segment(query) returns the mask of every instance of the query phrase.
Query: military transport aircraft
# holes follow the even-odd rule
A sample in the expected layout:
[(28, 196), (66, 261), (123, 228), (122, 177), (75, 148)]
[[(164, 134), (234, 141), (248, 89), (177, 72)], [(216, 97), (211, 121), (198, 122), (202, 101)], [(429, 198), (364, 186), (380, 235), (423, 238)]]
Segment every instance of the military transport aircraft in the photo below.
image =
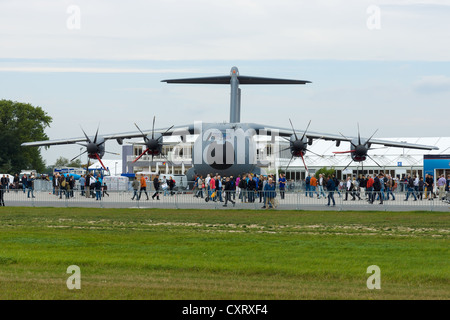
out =
[(171, 84), (225, 84), (231, 86), (230, 103), (230, 123), (197, 123), (171, 127), (167, 129), (154, 129), (155, 117), (153, 121), (153, 126), (151, 130), (143, 131), (136, 125), (139, 131), (111, 134), (98, 136), (98, 131), (93, 139), (87, 137), (64, 139), (22, 143), (22, 146), (45, 146), (86, 142), (88, 157), (100, 159), (104, 153), (104, 141), (115, 139), (121, 145), (125, 139), (144, 138), (146, 149), (135, 161), (145, 154), (149, 154), (153, 156), (162, 155), (163, 136), (180, 136), (183, 142), (187, 135), (197, 135), (192, 149), (193, 167), (188, 170), (187, 175), (188, 180), (192, 180), (195, 175), (201, 175), (205, 176), (210, 173), (218, 173), (222, 176), (235, 176), (245, 173), (265, 174), (264, 170), (259, 167), (256, 157), (256, 148), (255, 137), (264, 135), (271, 136), (272, 142), (275, 142), (277, 135), (289, 141), (289, 147), (291, 158), (300, 157), (304, 160), (304, 156), (315, 139), (335, 141), (337, 148), (343, 140), (351, 143), (353, 148), (350, 152), (354, 161), (363, 161), (367, 155), (367, 152), (373, 144), (389, 147), (394, 147), (430, 150), (437, 150), (438, 147), (374, 139), (362, 139), (358, 134), (358, 138), (352, 137), (348, 138), (342, 135), (322, 133), (296, 131), (291, 121), (291, 128), (284, 128), (252, 123), (240, 123), (241, 99), (241, 90), (238, 85), (304, 85), (312, 82), (308, 81), (246, 76), (240, 75), (237, 67), (232, 67), (229, 75), (208, 77), (164, 80), (161, 81)]

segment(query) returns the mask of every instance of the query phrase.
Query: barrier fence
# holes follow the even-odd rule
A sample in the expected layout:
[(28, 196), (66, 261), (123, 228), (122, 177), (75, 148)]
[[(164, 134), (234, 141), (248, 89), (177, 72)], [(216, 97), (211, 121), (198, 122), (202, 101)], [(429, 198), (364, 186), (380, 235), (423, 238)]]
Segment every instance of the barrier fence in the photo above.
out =
[[(225, 209), (229, 208), (242, 209), (263, 209), (266, 199), (263, 193), (246, 191), (236, 192), (230, 192), (228, 198), (235, 202), (235, 205), (229, 200), (225, 208), (226, 192), (215, 194), (214, 198), (207, 196), (207, 192), (178, 191), (171, 194), (169, 191), (160, 191), (158, 196), (151, 197), (155, 194), (154, 190), (147, 191), (147, 195), (143, 191), (138, 201), (140, 191), (135, 196), (134, 191), (108, 191), (104, 194), (97, 195), (95, 191), (86, 196), (86, 192), (82, 195), (80, 190), (73, 190), (73, 192), (61, 192), (54, 194), (52, 190), (48, 191), (32, 191), (28, 190), (17, 190), (3, 191), (3, 197), (6, 206), (42, 207), (83, 207), (106, 208), (163, 208), (186, 209)], [(402, 211), (414, 210), (437, 211), (445, 211), (450, 210), (450, 202), (447, 196), (443, 197), (427, 195), (433, 200), (426, 199), (426, 195), (413, 192), (397, 192), (389, 194), (382, 194), (384, 198), (382, 205), (379, 198), (380, 194), (367, 192), (359, 193), (334, 191), (335, 206), (331, 200), (327, 207), (329, 193), (325, 191), (322, 195), (315, 191), (307, 194), (303, 191), (294, 192), (286, 191), (283, 196), (277, 189), (275, 200), (275, 209), (298, 210), (366, 210)], [(371, 196), (375, 197), (373, 203), (369, 202)]]

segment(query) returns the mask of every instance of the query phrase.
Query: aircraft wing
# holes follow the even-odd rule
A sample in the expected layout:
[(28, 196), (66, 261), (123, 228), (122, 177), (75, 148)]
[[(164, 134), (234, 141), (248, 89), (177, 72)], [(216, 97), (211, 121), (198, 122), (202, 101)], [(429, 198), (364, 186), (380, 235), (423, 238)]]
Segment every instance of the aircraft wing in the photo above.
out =
[[(386, 140), (376, 139), (370, 139), (370, 144), (374, 144), (381, 145), (388, 147), (394, 147), (415, 149), (428, 150), (439, 150), (439, 147), (434, 146), (415, 144), (404, 142), (399, 142)], [(258, 134), (266, 133), (267, 134), (276, 133), (280, 136), (285, 137), (290, 137), (293, 133), (292, 128), (285, 128), (270, 126), (263, 125), (253, 124), (253, 128), (257, 131)], [(330, 141), (345, 141), (350, 142), (355, 139), (359, 139), (356, 137), (345, 137), (341, 135), (332, 134), (324, 133), (320, 133), (307, 131), (305, 136), (309, 139), (313, 139), (314, 140), (318, 139)], [(295, 132), (300, 139), (303, 136), (304, 132), (296, 130)], [(366, 138), (360, 138), (364, 141), (369, 140)]]
[[(22, 143), (21, 146), (36, 147), (58, 145), (70, 144), (74, 144), (82, 142), (86, 142), (86, 137), (79, 137), (77, 138), (57, 139), (40, 141), (28, 142)], [(167, 128), (163, 129), (154, 129), (154, 133), (160, 133), (164, 135), (183, 135), (187, 133), (192, 134), (194, 133), (194, 129), (193, 125), (183, 125), (181, 126), (174, 126), (168, 130)], [(108, 134), (98, 134), (105, 140), (111, 140), (116, 139), (120, 145), (122, 140), (126, 139), (139, 138), (143, 137), (141, 131), (133, 131), (131, 132), (127, 132)], [(152, 133), (152, 129), (148, 130), (144, 130), (143, 133), (147, 135)]]
[(80, 142), (85, 142), (87, 138), (83, 137), (79, 137), (81, 138), (60, 139), (49, 140), (39, 141), (30, 142), (22, 143), (21, 146), (37, 147), (44, 146), (58, 145), (69, 144), (74, 144)]

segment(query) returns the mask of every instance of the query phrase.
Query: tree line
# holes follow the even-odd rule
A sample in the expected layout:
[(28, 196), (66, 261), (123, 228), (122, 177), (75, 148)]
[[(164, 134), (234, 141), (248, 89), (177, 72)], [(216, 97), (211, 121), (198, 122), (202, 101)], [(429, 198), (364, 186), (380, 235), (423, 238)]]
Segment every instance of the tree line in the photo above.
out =
[(52, 119), (41, 107), (25, 103), (8, 100), (0, 100), (0, 172), (12, 174), (17, 173), (24, 169), (34, 169), (38, 172), (44, 172), (46, 168), (45, 163), (40, 152), (39, 147), (21, 147), (21, 144), (25, 142), (47, 140), (49, 139), (44, 130), (51, 125)]

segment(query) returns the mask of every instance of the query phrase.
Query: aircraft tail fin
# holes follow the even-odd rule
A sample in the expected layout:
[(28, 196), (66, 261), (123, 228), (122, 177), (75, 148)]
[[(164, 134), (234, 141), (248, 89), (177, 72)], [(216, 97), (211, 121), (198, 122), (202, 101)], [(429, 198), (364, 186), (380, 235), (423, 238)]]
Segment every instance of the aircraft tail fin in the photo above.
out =
[(239, 89), (239, 85), (274, 85), (304, 84), (311, 83), (311, 81), (301, 80), (284, 79), (260, 77), (244, 76), (239, 75), (238, 67), (231, 67), (230, 75), (226, 76), (203, 77), (197, 78), (174, 79), (162, 80), (162, 82), (184, 84), (227, 84), (231, 86), (230, 105), (230, 123), (240, 123), (240, 114), (241, 108), (240, 104), (241, 98), (241, 90)]

